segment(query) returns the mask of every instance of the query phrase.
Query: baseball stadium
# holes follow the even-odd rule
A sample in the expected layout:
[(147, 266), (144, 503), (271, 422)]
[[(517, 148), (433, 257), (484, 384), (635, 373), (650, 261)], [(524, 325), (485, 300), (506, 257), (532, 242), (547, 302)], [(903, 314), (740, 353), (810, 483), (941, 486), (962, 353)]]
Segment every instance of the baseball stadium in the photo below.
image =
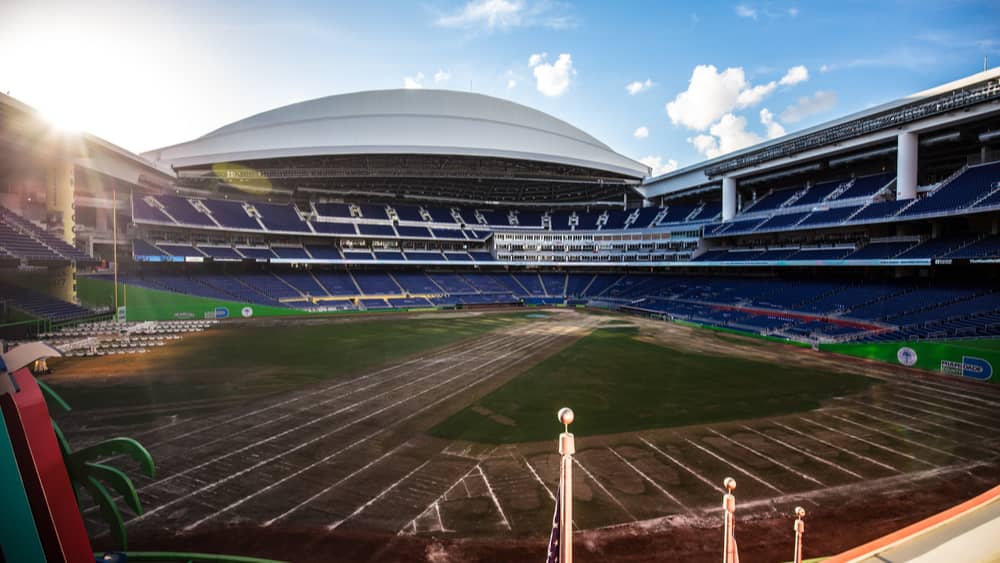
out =
[[(563, 119), (512, 101), (467, 91), (428, 88), (360, 91), (304, 100), (245, 117), (181, 143), (137, 154), (89, 133), (57, 131), (33, 106), (0, 94), (0, 338), (4, 338), (4, 503), (16, 525), (3, 524), (5, 560), (126, 561), (302, 561), (541, 561), (556, 516), (569, 502), (573, 517), (562, 523), (580, 561), (715, 561), (735, 494), (735, 536), (745, 561), (792, 561), (793, 522), (801, 542), (795, 557), (831, 561), (996, 561), (1000, 526), (1000, 391), (994, 371), (1000, 364), (1000, 71), (993, 68), (659, 175)], [(556, 442), (571, 431), (568, 452)]]

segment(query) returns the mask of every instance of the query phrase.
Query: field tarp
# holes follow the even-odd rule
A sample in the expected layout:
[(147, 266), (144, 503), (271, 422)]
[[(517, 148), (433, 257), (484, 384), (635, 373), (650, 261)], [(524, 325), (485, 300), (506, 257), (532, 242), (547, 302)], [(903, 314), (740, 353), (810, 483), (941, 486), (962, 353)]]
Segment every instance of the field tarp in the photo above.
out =
[(930, 342), (891, 342), (824, 344), (819, 347), (825, 351), (878, 360), (893, 364), (906, 366), (984, 381), (998, 382), (998, 378), (994, 376), (994, 369), (1000, 366), (1000, 339), (979, 339)]
[[(125, 305), (127, 321), (170, 320), (284, 316), (308, 314), (300, 310), (193, 296), (171, 292), (133, 286), (125, 288), (119, 285), (119, 305)], [(77, 281), (78, 296), (85, 306), (113, 306), (113, 283), (103, 280), (85, 277), (80, 277)]]

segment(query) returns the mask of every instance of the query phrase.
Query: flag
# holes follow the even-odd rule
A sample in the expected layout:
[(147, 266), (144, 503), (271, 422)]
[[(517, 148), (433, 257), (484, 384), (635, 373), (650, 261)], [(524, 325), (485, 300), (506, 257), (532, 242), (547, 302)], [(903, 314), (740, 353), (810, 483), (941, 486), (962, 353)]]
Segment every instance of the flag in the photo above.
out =
[(561, 476), (559, 485), (556, 496), (554, 516), (552, 529), (548, 546), (546, 563), (560, 563), (560, 548), (559, 543), (561, 535), (560, 520), (560, 513), (563, 485)]
[(737, 546), (735, 537), (734, 532), (730, 539), (728, 553), (726, 554), (727, 558), (727, 563), (739, 563), (739, 558)]

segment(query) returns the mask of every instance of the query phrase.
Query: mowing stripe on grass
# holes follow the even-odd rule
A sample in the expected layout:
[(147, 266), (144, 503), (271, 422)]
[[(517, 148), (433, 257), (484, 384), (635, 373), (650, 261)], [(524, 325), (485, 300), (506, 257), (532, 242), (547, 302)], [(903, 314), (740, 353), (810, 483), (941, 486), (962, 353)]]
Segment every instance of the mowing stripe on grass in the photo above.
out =
[[(159, 458), (161, 462), (165, 459), (171, 459), (181, 456), (188, 456), (192, 452), (216, 443), (232, 439), (233, 437), (258, 428), (279, 422), (295, 415), (385, 383), (409, 375), (405, 372), (395, 376), (388, 377), (374, 383), (294, 411), (235, 432), (231, 432), (213, 440), (195, 445), (175, 455)], [(439, 351), (434, 354), (429, 354), (413, 360), (381, 369), (373, 373), (287, 400), (219, 423), (225, 424), (296, 401), (312, 397), (368, 378), (389, 371), (401, 368), (412, 363), (431, 358), (445, 351)], [(139, 491), (168, 482), (175, 478), (235, 454), (268, 442), (290, 432), (318, 422), (321, 418), (298, 426), (264, 440), (255, 442), (228, 454), (189, 468), (138, 488)], [(450, 357), (459, 358), (475, 352), (514, 340), (519, 337), (512, 335), (501, 339), (482, 343)], [(219, 424), (203, 424), (202, 428), (154, 444), (162, 444), (178, 438), (198, 433), (208, 429), (215, 429)], [(82, 511), (86, 514), (99, 510), (99, 506), (92, 506)], [(327, 415), (332, 416), (362, 403), (355, 404)], [(396, 387), (382, 394), (397, 390), (419, 380)], [(469, 342), (464, 342), (454, 346), (457, 348)]]
[[(939, 394), (923, 392), (908, 388), (903, 388), (906, 393), (923, 397), (928, 397), (935, 400), (940, 403), (940, 407), (958, 411), (976, 417), (995, 420), (997, 410), (991, 407), (969, 404), (967, 400), (959, 400), (943, 397)], [(961, 405), (962, 408), (957, 409), (951, 405)]]
[[(478, 462), (459, 478), (447, 489), (440, 495), (422, 512), (397, 532), (397, 535), (402, 535), (407, 528), (413, 528), (413, 534), (417, 531), (416, 521), (425, 514), (440, 503), (441, 500), (447, 500), (447, 496), (461, 483), (465, 486), (465, 480), (478, 468), (479, 464)], [(471, 498), (471, 494), (466, 486), (467, 498)], [(443, 530), (443, 523), (441, 523), (442, 528)], [(440, 513), (438, 515), (440, 521)]]
[(359, 514), (383, 497), (413, 475), (430, 463), (430, 460), (427, 460), (375, 496), (359, 507), (347, 517), (332, 523), (325, 528), (330, 532), (341, 525)]
[[(229, 440), (233, 437), (261, 427), (271, 425), (296, 415), (367, 390), (373, 387), (408, 376), (411, 372), (404, 372), (393, 376), (385, 377), (368, 385), (342, 393), (330, 398), (284, 414), (275, 418), (270, 418), (262, 422), (238, 431), (232, 432), (210, 441), (197, 444), (184, 451), (182, 455), (188, 455), (191, 451), (195, 451), (221, 441)], [(516, 340), (516, 335), (486, 342), (447, 356), (448, 360), (460, 358)], [(313, 398), (321, 393), (332, 391), (344, 385), (360, 382), (370, 376), (363, 376), (348, 382), (295, 399), (295, 401), (307, 398)], [(382, 369), (370, 375), (374, 375), (399, 369), (410, 363), (410, 362)], [(433, 360), (433, 354), (414, 361), (423, 361), (432, 359), (427, 363), (431, 365), (445, 362)], [(278, 404), (279, 406), (293, 402), (291, 399)], [(262, 412), (269, 409), (265, 408), (258, 411)], [(482, 357), (478, 355), (474, 359)]]
[[(915, 427), (905, 425), (899, 422), (881, 418), (870, 414), (864, 411), (852, 408), (844, 408), (848, 412), (856, 414), (891, 424), (893, 424), (912, 431), (922, 433), (933, 436), (974, 449), (978, 449), (990, 453), (994, 452), (990, 449), (982, 448), (968, 444), (962, 444), (954, 440), (919, 429)], [(949, 431), (954, 432), (955, 428), (950, 426), (896, 411), (857, 401), (850, 401), (860, 405), (886, 412), (890, 414), (902, 417)], [(972, 435), (976, 434), (968, 433)]]
[(540, 477), (536, 471), (526, 458), (521, 455), (521, 459), (527, 467), (529, 471), (537, 482), (541, 485), (548, 495), (554, 504), (556, 501), (556, 497), (552, 491)]
[(682, 468), (689, 473), (710, 487), (712, 490), (717, 492), (722, 490), (720, 486), (714, 484), (708, 479), (689, 467), (668, 454), (641, 436), (638, 438), (649, 447), (659, 454), (678, 466)]
[(832, 414), (824, 414), (835, 419), (845, 422), (890, 438), (897, 439), (926, 449), (938, 453), (964, 461), (971, 461), (966, 458), (950, 452), (943, 450), (909, 439), (891, 434), (887, 432)]
[(847, 408), (843, 410), (848, 414), (860, 416), (877, 421), (882, 423), (909, 431), (921, 434), (937, 439), (951, 443), (961, 445), (956, 441), (947, 437), (924, 430), (895, 421), (890, 420), (867, 413), (859, 410)]
[(983, 404), (993, 408), (1000, 407), (1000, 401), (993, 401), (983, 397), (979, 396), (955, 392), (956, 386), (930, 385), (926, 385), (915, 382), (912, 383), (908, 382), (904, 383), (897, 380), (896, 383), (904, 387), (916, 387), (921, 389), (933, 391), (934, 393), (957, 397), (964, 400)]
[(731, 462), (702, 446), (689, 439), (684, 438), (686, 442), (704, 452), (735, 470), (743, 474), (780, 494), (785, 494), (783, 491), (765, 480), (744, 469), (738, 465)]
[(502, 519), (502, 523), (508, 530), (508, 531), (512, 529), (509, 521), (501, 506), (500, 502), (482, 468), (481, 464), (477, 464), (476, 467), (488, 491), (490, 496)]
[(619, 499), (612, 494), (585, 466), (581, 463), (577, 457), (573, 457), (572, 460), (605, 494), (631, 518), (633, 522), (638, 520)]
[[(151, 444), (150, 447), (165, 443), (227, 424), (302, 400), (311, 399), (318, 395), (327, 393), (348, 385), (355, 384), (387, 372), (393, 371), (446, 354), (451, 357), (461, 357), (473, 352), (516, 338), (512, 335), (506, 338), (485, 341), (485, 342), (463, 350), (455, 354), (451, 354), (452, 349), (458, 349), (469, 342), (464, 342), (432, 354), (421, 356), (399, 364), (392, 365), (353, 379), (317, 389), (293, 397), (210, 425), (205, 425), (198, 429)], [(261, 423), (237, 432), (197, 446), (202, 447), (221, 440), (229, 439), (234, 435), (259, 427)], [(275, 419), (270, 419), (263, 424), (269, 424), (286, 418), (296, 413), (290, 413)], [(314, 408), (317, 404), (311, 404), (307, 407), (295, 412), (301, 412)], [(384, 379), (377, 383), (390, 381), (406, 374)], [(370, 386), (351, 391), (348, 395), (370, 388)], [(338, 395), (334, 400), (342, 397), (347, 395)], [(327, 404), (328, 400), (318, 404)]]
[(689, 513), (692, 513), (692, 510), (670, 493), (663, 487), (639, 469), (624, 457), (612, 448), (608, 447), (609, 452), (610, 451), (644, 480), (669, 499)]
[(842, 430), (836, 429), (806, 418), (800, 417), (799, 420), (808, 423), (835, 433), (840, 434), (861, 442), (911, 460), (920, 463), (933, 467), (941, 467), (937, 465), (918, 458), (910, 454), (898, 450), (869, 440)]
[(344, 477), (340, 479), (281, 514), (270, 519), (261, 524), (262, 527), (268, 527), (276, 522), (285, 518), (325, 494), (329, 492), (341, 484), (349, 480), (394, 454), (409, 444), (404, 443), (387, 452)]
[[(420, 392), (398, 401), (353, 421), (339, 427), (331, 431), (301, 443), (279, 454), (274, 455), (249, 467), (234, 473), (214, 482), (207, 484), (196, 490), (183, 495), (133, 518), (127, 522), (129, 523), (144, 519), (157, 512), (180, 501), (214, 488), (234, 478), (241, 476), (246, 473), (303, 448), (316, 442), (332, 435), (358, 423), (368, 419), (389, 409), (409, 401), (446, 384), (466, 374), (459, 374)], [(488, 365), (519, 351), (523, 348), (531, 347), (531, 343), (528, 345), (514, 350), (505, 354), (498, 359), (481, 365)], [(227, 508), (234, 507), (264, 491), (262, 490), (252, 495), (244, 498)], [(285, 434), (296, 429), (289, 429), (267, 440), (268, 441)], [(445, 368), (422, 378), (423, 379), (447, 370), (450, 368)], [(325, 415), (313, 421), (311, 424), (323, 419), (327, 418), (333, 414), (329, 415)], [(269, 488), (287, 480), (288, 476), (286, 478), (272, 484)], [(369, 438), (388, 429), (386, 428), (369, 436)], [(341, 412), (357, 405), (353, 405), (350, 407), (346, 407), (336, 412)], [(228, 457), (243, 450), (242, 449), (225, 456)], [(352, 447), (361, 442), (356, 442), (348, 447)], [(333, 456), (329, 456), (328, 458), (324, 458), (321, 462), (325, 461)], [(308, 469), (318, 464), (318, 462), (308, 467)], [(360, 404), (367, 401), (367, 400), (356, 403)], [(409, 419), (411, 415), (401, 420)], [(292, 475), (296, 475), (302, 471), (300, 471)], [(211, 462), (206, 462), (203, 466)]]
[(924, 409), (901, 403), (901, 401), (914, 402), (948, 410), (957, 412), (961, 414), (967, 414), (960, 410), (943, 407), (934, 403), (910, 397), (896, 396), (895, 399), (897, 405), (927, 413), (947, 418), (965, 424), (993, 432), (996, 430), (996, 426), (990, 426), (971, 421), (965, 418), (960, 418), (936, 411)]
[(710, 427), (708, 430), (714, 434), (735, 445), (746, 450), (771, 463), (775, 464), (792, 473), (804, 479), (822, 486), (826, 485), (818, 480), (779, 461), (772, 456), (769, 456), (720, 433)]
[[(857, 473), (840, 465), (802, 449), (789, 443), (749, 427), (743, 424), (743, 428), (760, 436), (815, 460), (859, 479), (866, 479)], [(772, 422), (778, 426), (790, 430), (824, 444), (849, 453), (854, 453), (847, 450), (834, 446), (826, 442), (797, 431), (777, 422)]]
[[(356, 424), (422, 395), (468, 374), (462, 373), (402, 400), (398, 401), (344, 425), (332, 431), (298, 445), (282, 453), (271, 457), (173, 500), (129, 521), (130, 522), (143, 518), (154, 512), (187, 498), (214, 488), (232, 479), (240, 476)], [(239, 506), (256, 497), (354, 447), (390, 430), (394, 426), (390, 425), (371, 434), (305, 467), (300, 469), (241, 499), (211, 514), (184, 528), (188, 531), (217, 516)], [(421, 408), (407, 416), (393, 421), (395, 426), (402, 422), (411, 418), (437, 404), (446, 400), (496, 374), (488, 373), (456, 391)], [(488, 362), (479, 365), (476, 369), (495, 363), (511, 355), (539, 343), (544, 344), (558, 336), (553, 336), (515, 349)]]
[[(417, 378), (400, 385), (322, 415), (311, 420), (257, 441), (225, 454), (221, 455), (177, 473), (149, 484), (138, 490), (142, 490), (159, 486), (176, 478), (209, 465), (280, 438), (288, 434), (316, 424), (322, 421), (394, 392), (445, 372), (459, 365), (481, 360), (482, 356), (476, 356)], [(380, 383), (376, 382), (347, 394), (336, 397), (324, 402), (329, 402), (370, 388)], [(404, 374), (386, 380), (386, 382), (409, 374)], [(312, 405), (302, 411), (313, 408), (318, 405)], [(272, 419), (269, 423), (281, 419)]]

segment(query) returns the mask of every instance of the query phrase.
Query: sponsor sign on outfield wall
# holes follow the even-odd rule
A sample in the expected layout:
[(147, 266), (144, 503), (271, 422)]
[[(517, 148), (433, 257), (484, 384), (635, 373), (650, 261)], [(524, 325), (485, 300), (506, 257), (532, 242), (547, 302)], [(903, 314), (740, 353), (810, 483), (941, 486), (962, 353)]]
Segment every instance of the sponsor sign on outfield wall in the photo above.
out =
[(868, 343), (824, 344), (820, 346), (822, 350), (878, 360), (898, 365), (938, 372), (942, 374), (979, 380), (997, 382), (998, 378), (993, 378), (994, 365), (1000, 364), (1000, 343), (996, 340), (983, 339), (977, 340)]
[(963, 356), (962, 361), (958, 362), (946, 360), (940, 361), (940, 371), (946, 374), (973, 378), (980, 380), (989, 380), (992, 376), (993, 369), (991, 364), (987, 361), (981, 358), (967, 356)]

